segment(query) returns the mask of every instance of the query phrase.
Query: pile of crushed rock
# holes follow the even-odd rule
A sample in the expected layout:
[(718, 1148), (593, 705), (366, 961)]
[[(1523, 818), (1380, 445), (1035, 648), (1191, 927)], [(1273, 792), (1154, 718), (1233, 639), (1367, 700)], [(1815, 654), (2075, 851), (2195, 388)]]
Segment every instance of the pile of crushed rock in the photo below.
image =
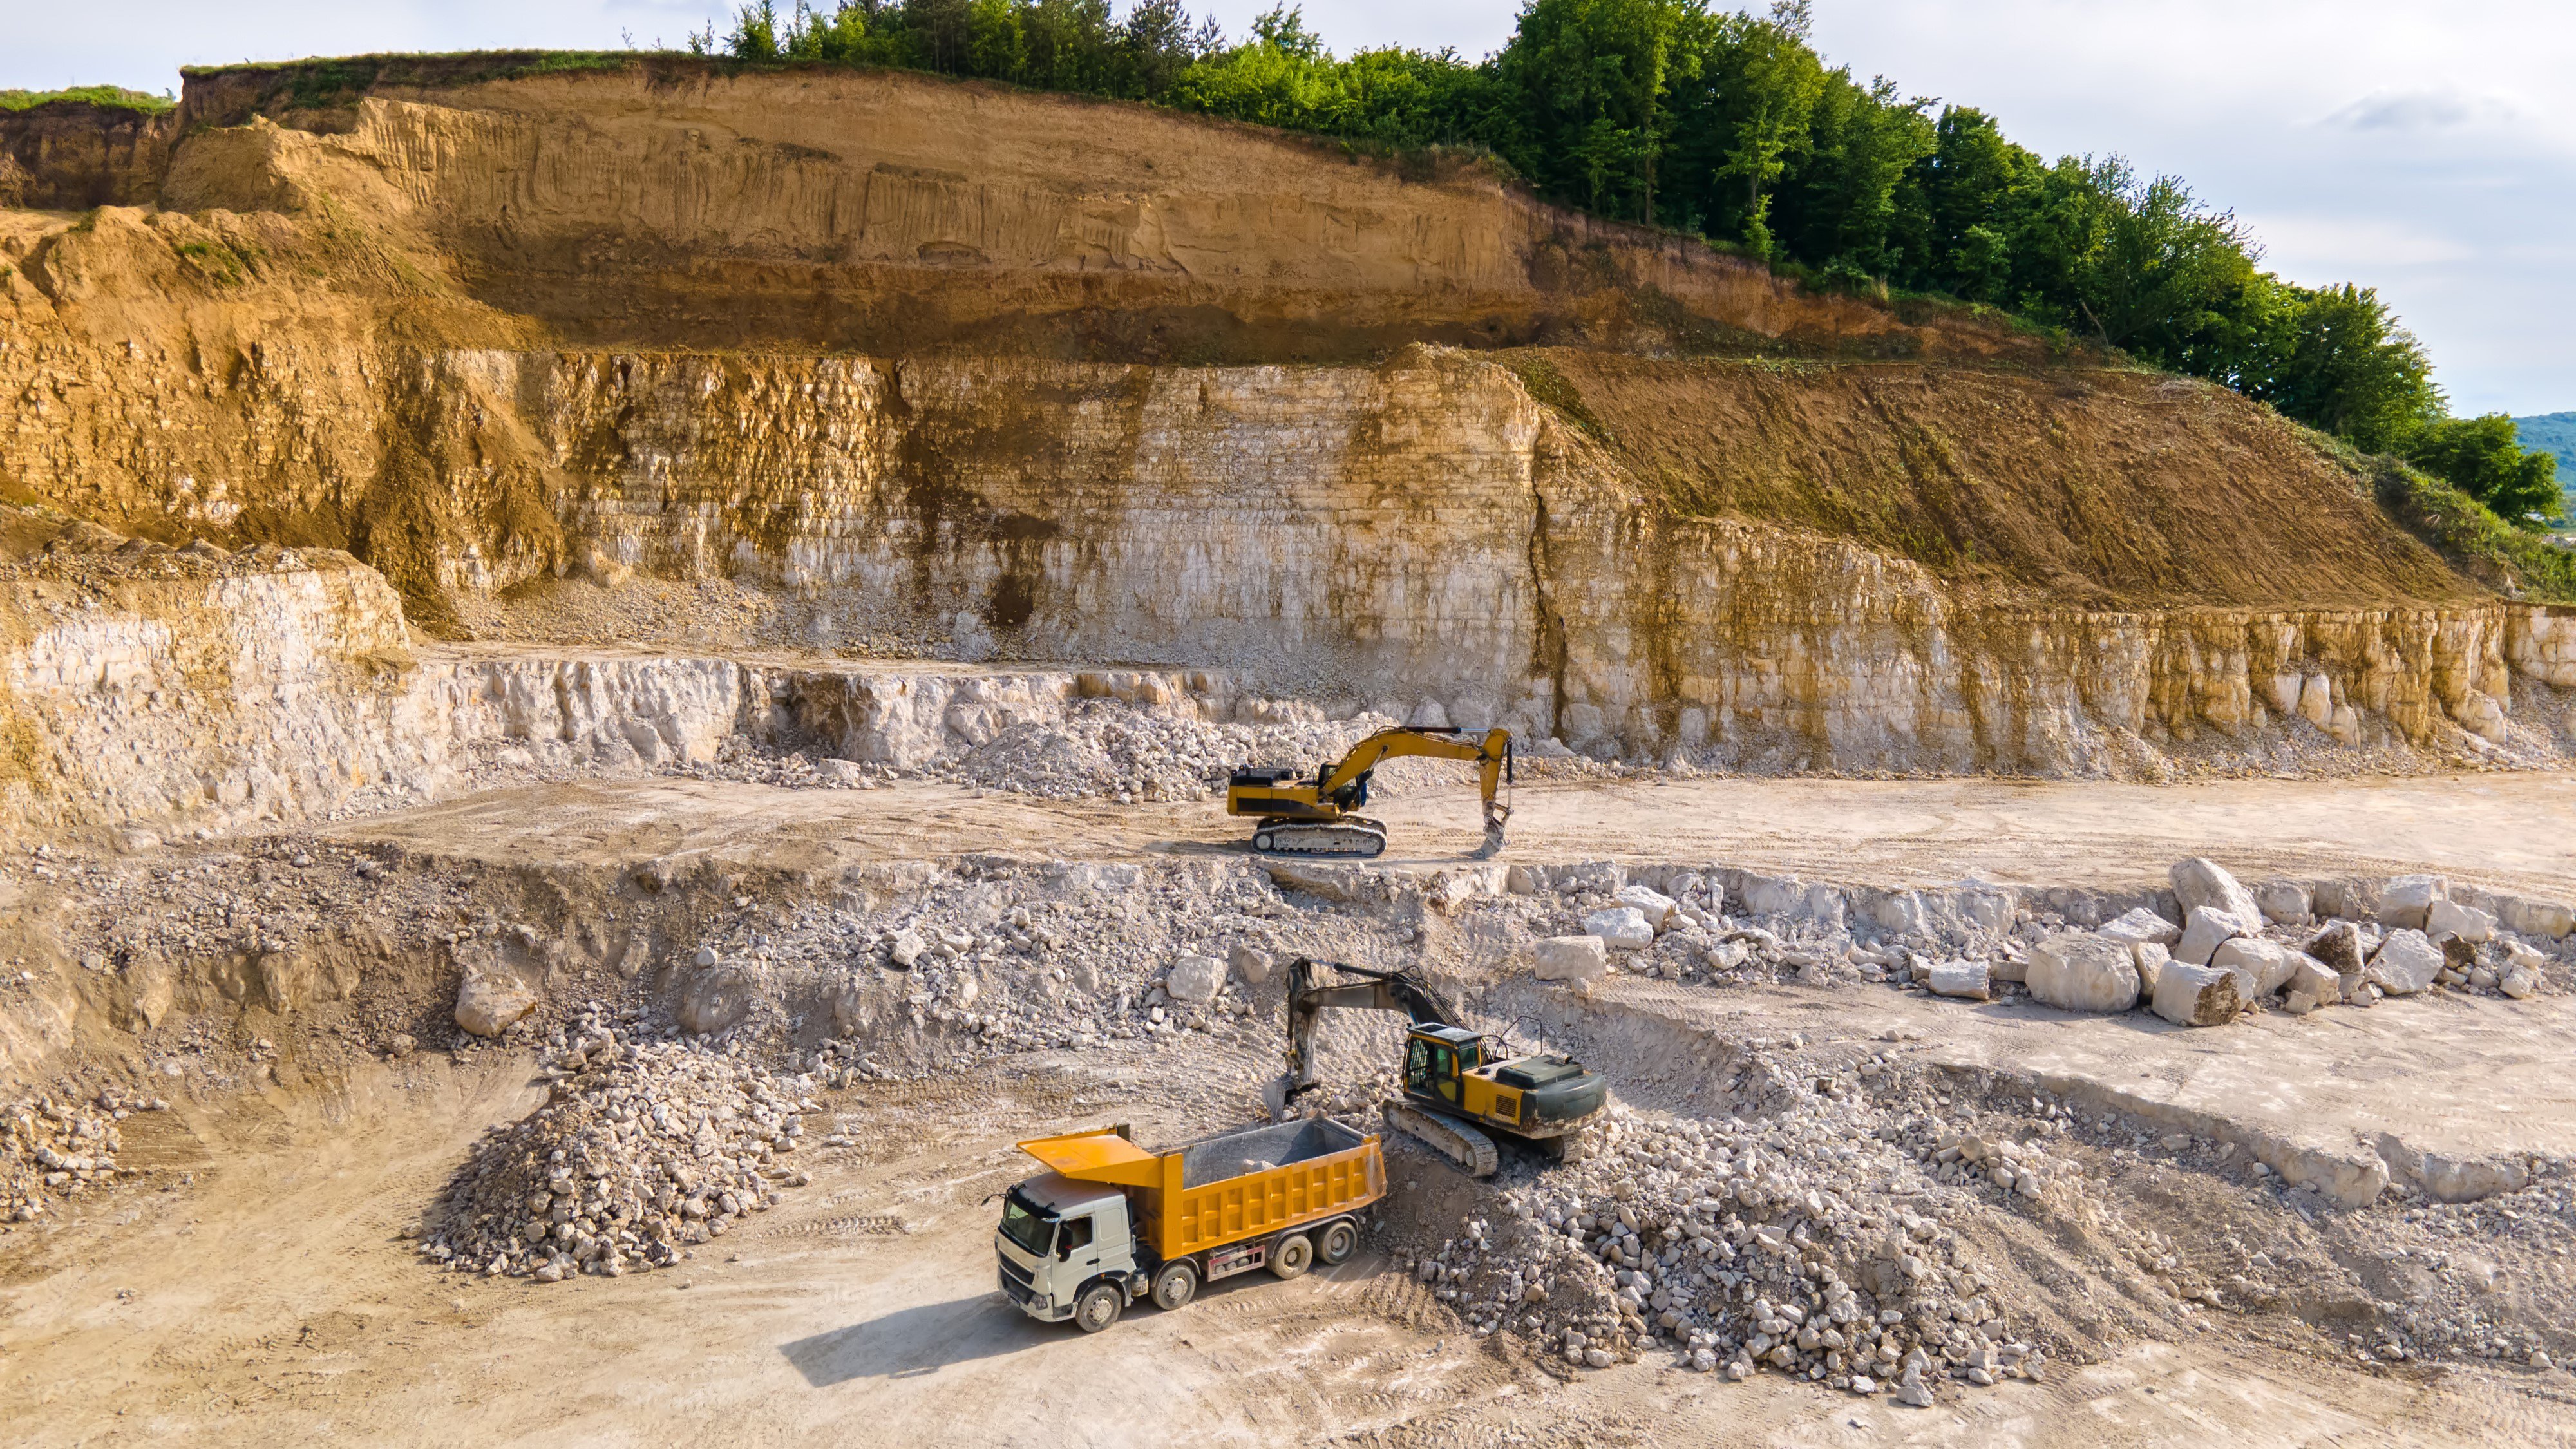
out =
[(93, 1185), (107, 1186), (123, 1172), (116, 1159), (124, 1144), (117, 1124), (136, 1112), (167, 1110), (166, 1100), (122, 1095), (111, 1088), (91, 1102), (59, 1103), (50, 1095), (21, 1100), (0, 1108), (0, 1223), (32, 1223), (47, 1213), (50, 1200), (77, 1195)]
[[(1738, 1379), (1768, 1369), (1862, 1395), (1891, 1392), (1902, 1402), (1929, 1406), (1944, 1386), (1990, 1386), (2006, 1376), (2034, 1378), (2067, 1347), (2017, 1313), (1947, 1220), (1986, 1207), (1982, 1200), (2063, 1201), (2071, 1174), (2038, 1139), (1983, 1141), (1876, 1104), (1867, 1092), (1815, 1093), (1785, 1077), (1769, 1085), (1795, 1103), (1758, 1123), (1653, 1117), (1616, 1104), (1577, 1160), (1526, 1183), (1497, 1183), (1490, 1210), (1436, 1250), (1398, 1259), (1484, 1336), (1507, 1332), (1575, 1366), (1598, 1368), (1662, 1351), (1679, 1366)], [(1883, 1057), (1859, 1064), (1859, 1074), (1894, 1079), (1903, 1069)]]
[(628, 1270), (667, 1267), (746, 1217), (778, 1203), (784, 1187), (804, 1185), (808, 1176), (784, 1163), (803, 1133), (802, 1115), (820, 1108), (788, 1091), (768, 1072), (700, 1046), (644, 1033), (632, 1012), (617, 1016), (594, 1008), (554, 1037), (545, 1058), (554, 1085), (550, 1102), (519, 1122), (498, 1126), (477, 1142), (443, 1198), (424, 1218), (420, 1255), (456, 1271), (557, 1282), (583, 1272), (615, 1277)]

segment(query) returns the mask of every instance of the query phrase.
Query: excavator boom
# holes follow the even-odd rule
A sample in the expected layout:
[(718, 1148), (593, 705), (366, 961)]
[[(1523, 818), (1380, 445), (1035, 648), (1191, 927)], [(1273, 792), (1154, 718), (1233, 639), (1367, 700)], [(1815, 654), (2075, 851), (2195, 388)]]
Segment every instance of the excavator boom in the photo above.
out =
[(1384, 826), (1353, 813), (1367, 802), (1369, 781), (1375, 769), (1387, 759), (1402, 757), (1446, 758), (1477, 763), (1485, 838), (1480, 854), (1489, 856), (1499, 850), (1511, 808), (1499, 798), (1502, 786), (1511, 782), (1513, 766), (1510, 732), (1495, 727), (1478, 738), (1473, 730), (1400, 726), (1373, 734), (1308, 781), (1298, 779), (1294, 770), (1250, 768), (1234, 772), (1227, 793), (1227, 813), (1260, 817), (1254, 847), (1265, 852), (1373, 857), (1385, 849)]

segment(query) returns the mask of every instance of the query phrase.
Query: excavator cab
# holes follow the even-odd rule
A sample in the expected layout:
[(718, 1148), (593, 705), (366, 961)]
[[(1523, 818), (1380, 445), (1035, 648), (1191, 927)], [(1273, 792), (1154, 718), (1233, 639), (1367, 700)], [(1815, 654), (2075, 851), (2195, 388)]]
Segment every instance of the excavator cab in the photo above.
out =
[(1451, 1026), (1417, 1026), (1408, 1039), (1404, 1085), (1409, 1094), (1454, 1108), (1463, 1105), (1466, 1078), (1484, 1065), (1485, 1045), (1482, 1036)]

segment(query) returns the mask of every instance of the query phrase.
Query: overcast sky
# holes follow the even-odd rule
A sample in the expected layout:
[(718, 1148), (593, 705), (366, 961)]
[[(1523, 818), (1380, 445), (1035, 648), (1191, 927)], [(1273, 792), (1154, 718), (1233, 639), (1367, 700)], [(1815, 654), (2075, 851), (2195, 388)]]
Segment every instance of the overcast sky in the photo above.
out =
[[(2275, 270), (2306, 284), (2351, 280), (2378, 286), (2430, 348), (2457, 412), (2576, 410), (2576, 4), (2551, 0), (1815, 0), (1816, 42), (1831, 63), (1895, 80), (1906, 92), (1984, 107), (2020, 142), (2046, 154), (2124, 152), (2144, 171), (2173, 172), (2253, 225)], [(0, 87), (110, 82), (154, 90), (175, 87), (177, 65), (385, 50), (560, 46), (672, 43), (721, 6), (663, 0), (288, 0), (130, 0), (108, 7), (12, 0), (9, 45), (0, 48)], [(1338, 52), (1393, 42), (1483, 55), (1508, 37), (1518, 0), (1308, 0), (1308, 20)], [(1212, 0), (1215, 12), (1234, 34), (1271, 0)]]

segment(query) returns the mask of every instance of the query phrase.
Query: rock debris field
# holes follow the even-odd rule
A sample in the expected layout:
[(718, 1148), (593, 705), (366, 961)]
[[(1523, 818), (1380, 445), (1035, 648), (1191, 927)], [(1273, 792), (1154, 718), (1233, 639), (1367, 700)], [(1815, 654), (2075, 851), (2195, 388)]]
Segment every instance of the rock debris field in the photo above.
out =
[[(2159, 887), (2112, 890), (1995, 885), (1884, 889), (1701, 864), (1495, 862), (1400, 868), (1218, 856), (1093, 862), (976, 854), (853, 864), (827, 883), (708, 858), (644, 857), (606, 873), (509, 870), (294, 830), (124, 858), (45, 850), (10, 859), (7, 880), (55, 892), (60, 947), (139, 1049), (90, 1057), (0, 1111), (0, 1232), (28, 1234), (169, 1176), (119, 1156), (137, 1116), (389, 1064), (527, 1061), (543, 1100), (480, 1133), (398, 1224), (419, 1272), (531, 1289), (734, 1261), (736, 1242), (868, 1146), (873, 1099), (1013, 1063), (1130, 1058), (1210, 1104), (1212, 1127), (1256, 1116), (1281, 1043), (1283, 963), (1294, 957), (1424, 970), (1480, 1030), (1581, 1057), (1612, 1082), (1613, 1106), (1562, 1166), (1513, 1154), (1480, 1182), (1392, 1138), (1393, 1193), (1371, 1223), (1372, 1272), (1418, 1284), (1438, 1321), (1538, 1376), (1574, 1383), (1637, 1364), (1737, 1381), (1764, 1377), (1915, 1410), (2079, 1372), (2135, 1343), (2247, 1333), (2368, 1372), (2438, 1362), (2549, 1376), (2576, 1343), (2555, 1302), (2576, 1237), (2569, 1165), (2553, 1154), (2322, 1153), (2227, 1125), (2192, 1131), (2027, 1073), (1965, 1067), (1935, 1050), (1950, 1013), (2005, 1013), (2035, 1040), (2086, 1019), (2147, 1021), (2176, 1041), (2265, 1038), (2254, 1024), (2342, 1013), (2545, 1011), (2576, 982), (2568, 904), (2429, 874), (2241, 879), (2207, 858), (2173, 862)], [(1155, 732), (1104, 726), (1070, 765), (1059, 735), (1017, 756), (1008, 735), (938, 778), (961, 782), (1006, 757), (1026, 793), (1095, 791), (1117, 771), (1179, 796), (1207, 788), (1207, 762)], [(1373, 1132), (1397, 1090), (1398, 1018), (1332, 1012), (1321, 1035), (1324, 1088), (1306, 1106)], [(903, 790), (897, 774), (732, 748), (710, 770), (759, 785)], [(1310, 767), (1349, 737), (1301, 724), (1259, 738)], [(1800, 1001), (1834, 1006), (1786, 1030), (1781, 1010)], [(1394, 788), (1459, 786), (1436, 765)]]

